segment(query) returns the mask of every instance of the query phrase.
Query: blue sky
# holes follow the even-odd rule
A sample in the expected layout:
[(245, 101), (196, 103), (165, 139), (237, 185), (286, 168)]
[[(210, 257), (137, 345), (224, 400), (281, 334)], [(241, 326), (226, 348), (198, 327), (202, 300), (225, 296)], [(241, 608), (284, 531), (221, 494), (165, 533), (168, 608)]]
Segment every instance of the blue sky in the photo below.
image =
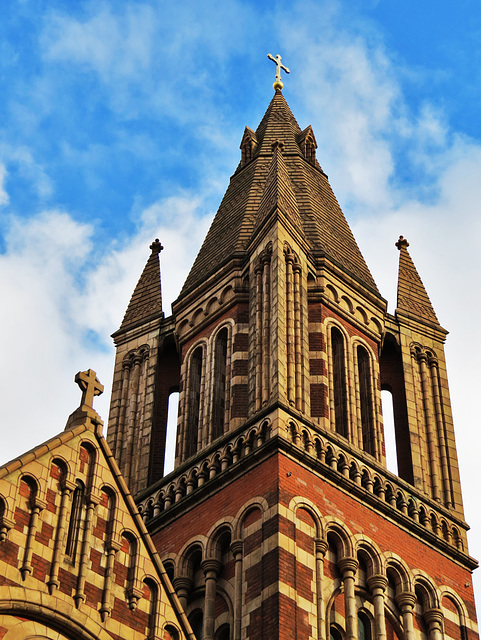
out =
[(472, 526), (471, 553), (481, 559), (481, 517), (476, 485), (481, 445), (477, 400), (480, 384), (479, 312), (481, 165), (481, 5), (479, 1), (439, 2), (377, 0), (297, 2), (225, 1), (54, 2), (5, 0), (1, 3), (0, 42), (0, 280), (3, 302), (0, 314), (1, 389), (3, 417), (2, 460), (7, 460), (59, 431), (79, 400), (73, 376), (79, 369), (94, 368), (107, 389), (96, 405), (106, 421), (114, 351), (109, 336), (118, 327), (154, 237), (161, 237), (165, 311), (176, 297), (240, 157), (239, 145), (245, 125), (256, 127), (271, 99), (275, 68), (265, 55), (280, 53), (292, 73), (285, 79), (284, 94), (301, 127), (314, 126), (319, 157), (380, 289), (394, 311), (397, 262), (396, 238), (403, 233), (442, 324), (451, 331), (446, 348), (467, 518)]

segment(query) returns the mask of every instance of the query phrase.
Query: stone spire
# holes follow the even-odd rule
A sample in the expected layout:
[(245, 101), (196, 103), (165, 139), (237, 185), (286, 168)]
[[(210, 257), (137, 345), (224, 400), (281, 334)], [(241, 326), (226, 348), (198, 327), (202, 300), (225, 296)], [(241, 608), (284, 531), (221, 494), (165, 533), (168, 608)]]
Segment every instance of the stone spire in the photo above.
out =
[(396, 311), (425, 323), (431, 323), (439, 324), (438, 320), (423, 283), (418, 273), (407, 249), (409, 242), (402, 235), (395, 244), (400, 253), (397, 295), (397, 307)]
[(273, 154), (271, 165), (265, 183), (264, 191), (260, 202), (253, 234), (255, 235), (263, 224), (275, 210), (281, 211), (284, 216), (298, 232), (303, 233), (302, 223), (295, 193), (283, 156), (284, 148), (284, 143), (277, 141), (272, 144)]
[(131, 298), (121, 325), (120, 329), (124, 329), (133, 325), (139, 324), (152, 317), (162, 315), (161, 277), (160, 266), (160, 252), (164, 249), (158, 238), (150, 245), (151, 253)]
[[(316, 159), (315, 150), (317, 146), (311, 126), (301, 130), (280, 89), (276, 91), (256, 131), (246, 128), (241, 144), (242, 160), (233, 176), (217, 213), (181, 292), (181, 297), (220, 272), (232, 259), (245, 258), (247, 248), (258, 223), (258, 213), (267, 190), (266, 184), (269, 177), (271, 188), (276, 182), (291, 203), (295, 202), (296, 214), (292, 221), (307, 241), (312, 256), (316, 259), (328, 259), (360, 283), (379, 295), (376, 285), (360, 251), (323, 170)], [(276, 143), (282, 147), (282, 160), (273, 162), (273, 147)], [(275, 181), (272, 175), (273, 166), (280, 172)]]

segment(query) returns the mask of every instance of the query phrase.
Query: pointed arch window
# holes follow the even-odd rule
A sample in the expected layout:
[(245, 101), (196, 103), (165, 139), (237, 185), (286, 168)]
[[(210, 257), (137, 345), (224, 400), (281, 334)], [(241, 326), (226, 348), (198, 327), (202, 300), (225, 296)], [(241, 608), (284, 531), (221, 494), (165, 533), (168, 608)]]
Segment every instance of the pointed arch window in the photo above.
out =
[(360, 403), (361, 425), (362, 435), (362, 449), (371, 455), (375, 455), (372, 400), (371, 364), (369, 355), (366, 349), (359, 345), (357, 349), (358, 372)]
[(69, 523), (65, 553), (71, 558), (72, 562), (75, 562), (82, 524), (85, 512), (85, 486), (81, 480), (76, 480), (76, 487), (73, 494), (71, 512)]
[(333, 396), (335, 419), (335, 431), (344, 437), (348, 438), (347, 405), (346, 376), (345, 365), (345, 356), (344, 339), (341, 332), (334, 326), (331, 331), (331, 345), (333, 373)]
[(213, 440), (220, 436), (224, 433), (226, 404), (226, 380), (227, 360), (228, 328), (223, 328), (218, 334), (215, 341), (214, 357), (213, 404), (212, 411), (212, 438)]
[(201, 397), (201, 387), (203, 363), (203, 349), (200, 345), (195, 350), (191, 356), (189, 370), (188, 403), (187, 438), (186, 439), (186, 457), (189, 457), (197, 452), (198, 433), (200, 417)]

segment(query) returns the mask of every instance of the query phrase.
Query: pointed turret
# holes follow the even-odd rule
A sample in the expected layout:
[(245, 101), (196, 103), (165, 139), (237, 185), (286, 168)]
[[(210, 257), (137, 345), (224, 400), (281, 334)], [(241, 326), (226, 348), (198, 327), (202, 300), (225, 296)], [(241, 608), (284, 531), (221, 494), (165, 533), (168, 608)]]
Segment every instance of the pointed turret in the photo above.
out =
[(396, 245), (400, 252), (397, 297), (397, 311), (412, 318), (425, 323), (440, 325), (423, 283), (418, 273), (407, 249), (409, 242), (401, 235), (396, 243)]
[(158, 238), (150, 245), (151, 253), (133, 293), (122, 322), (120, 329), (124, 329), (132, 325), (141, 323), (151, 318), (162, 315), (161, 277), (160, 268), (160, 252), (164, 249)]

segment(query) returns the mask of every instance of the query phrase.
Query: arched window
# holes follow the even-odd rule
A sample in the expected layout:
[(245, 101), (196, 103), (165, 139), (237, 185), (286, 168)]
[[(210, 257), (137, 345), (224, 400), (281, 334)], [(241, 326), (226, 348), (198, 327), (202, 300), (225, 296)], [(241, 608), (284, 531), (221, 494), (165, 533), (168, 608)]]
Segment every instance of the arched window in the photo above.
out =
[(357, 350), (358, 370), (359, 384), (361, 421), (362, 431), (362, 449), (371, 455), (375, 455), (374, 434), (372, 408), (372, 390), (370, 364), (370, 359), (367, 351), (363, 346), (358, 346)]
[(199, 420), (200, 416), (201, 394), (201, 385), (203, 361), (203, 348), (200, 346), (195, 349), (190, 359), (189, 374), (188, 397), (188, 413), (186, 447), (186, 458), (196, 453), (197, 449)]
[(333, 395), (335, 414), (335, 429), (337, 433), (347, 438), (348, 436), (346, 379), (344, 349), (344, 340), (342, 334), (337, 328), (333, 327), (331, 331), (331, 343), (333, 370)]
[(212, 441), (224, 433), (226, 401), (226, 377), (228, 332), (226, 327), (218, 333), (215, 342), (213, 393), (212, 420)]
[(365, 612), (361, 611), (358, 614), (358, 636), (359, 640), (371, 640), (372, 637), (371, 620), (370, 618)]
[(203, 640), (203, 613), (201, 609), (196, 609), (189, 614), (188, 619), (195, 637), (198, 640)]
[(230, 640), (230, 628), (229, 624), (224, 624), (216, 631), (215, 636), (215, 640)]
[(330, 640), (343, 640), (343, 634), (339, 628), (335, 625), (331, 625), (330, 628)]
[(83, 517), (85, 513), (85, 486), (81, 480), (76, 480), (76, 487), (73, 494), (71, 511), (69, 523), (65, 553), (71, 558), (72, 562), (75, 562)]

